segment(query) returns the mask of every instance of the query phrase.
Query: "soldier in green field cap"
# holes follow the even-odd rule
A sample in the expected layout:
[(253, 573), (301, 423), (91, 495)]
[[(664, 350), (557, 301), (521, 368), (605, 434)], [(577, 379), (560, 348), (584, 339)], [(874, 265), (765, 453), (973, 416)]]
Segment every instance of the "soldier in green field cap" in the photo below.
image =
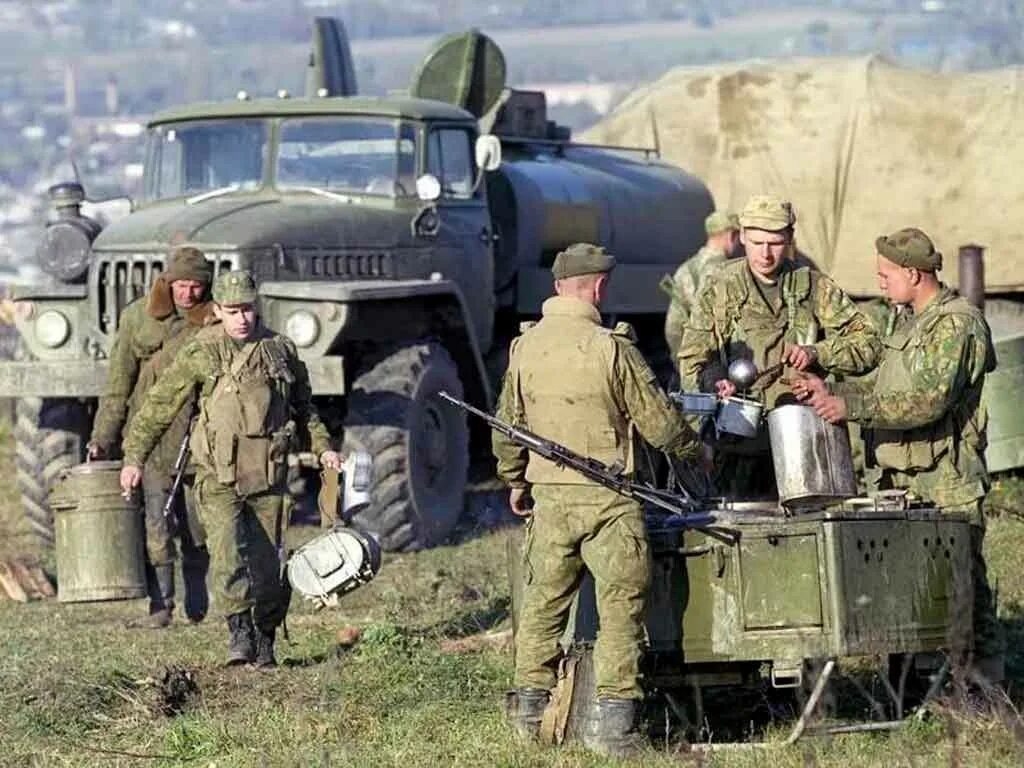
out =
[[(750, 359), (763, 374), (748, 394), (763, 402), (768, 409), (794, 399), (784, 377), (784, 366), (799, 371), (814, 369), (822, 373), (861, 374), (873, 368), (879, 356), (880, 345), (875, 328), (831, 278), (807, 266), (798, 266), (794, 241), (795, 216), (791, 204), (771, 195), (754, 195), (740, 214), (741, 235), (746, 257), (722, 265), (705, 284), (686, 326), (677, 356), (682, 387), (687, 391), (716, 392), (721, 398), (736, 395), (736, 386), (727, 378), (727, 365), (737, 359)], [(735, 496), (764, 497), (776, 494), (767, 430), (762, 427), (756, 439), (719, 439), (716, 449), (716, 472), (720, 492)]]
[[(131, 303), (122, 313), (109, 360), (109, 376), (94, 422), (92, 436), (87, 448), (90, 459), (112, 457), (119, 451), (124, 428), (138, 408), (148, 390), (184, 346), (213, 319), (213, 306), (208, 295), (214, 269), (200, 250), (188, 246), (176, 248), (145, 298)], [(130, 626), (162, 628), (171, 624), (175, 602), (174, 561), (176, 556), (174, 523), (162, 514), (172, 484), (175, 460), (193, 411), (193, 403), (187, 400), (148, 459), (144, 495), (146, 573), (149, 602), (149, 617), (131, 622)], [(185, 611), (191, 620), (201, 620), (205, 614), (207, 605), (205, 577), (208, 564), (203, 533), (196, 519), (191, 480), (183, 485), (184, 508), (177, 513), (177, 529), (181, 539), (182, 569), (186, 588)]]
[(679, 347), (685, 325), (699, 293), (708, 276), (715, 273), (719, 267), (739, 254), (739, 222), (736, 214), (716, 210), (705, 219), (707, 240), (697, 253), (682, 263), (671, 277), (665, 276), (659, 286), (671, 297), (665, 320), (665, 338), (670, 354), (674, 357)]
[(938, 280), (943, 256), (921, 229), (907, 228), (875, 240), (880, 288), (898, 311), (883, 342), (883, 354), (876, 372), (861, 380), (828, 385), (818, 377), (801, 378), (793, 384), (794, 393), (811, 404), (822, 417), (835, 423), (847, 420), (859, 423), (863, 430), (868, 464), (880, 470), (879, 488), (906, 489), (919, 498), (951, 512), (966, 512), (972, 520), (972, 564), (974, 587), (975, 672), (994, 684), (1003, 681), (1005, 642), (995, 611), (982, 552), (984, 529), (982, 503), (989, 486), (984, 456), (987, 418), (981, 399), (985, 375), (996, 366), (991, 334), (982, 312)]
[[(593, 573), (601, 627), (594, 653), (597, 699), (583, 739), (588, 747), (604, 753), (625, 754), (637, 744), (634, 723), (637, 703), (642, 696), (638, 667), (644, 634), (642, 615), (649, 578), (648, 550), (641, 506), (529, 452), (496, 432), (492, 441), (500, 478), (511, 487), (510, 504), (515, 513), (528, 518), (524, 562), (527, 575), (516, 640), (515, 690), (510, 698), (509, 717), (518, 734), (535, 739), (555, 676), (559, 650), (558, 642), (584, 567)], [(576, 243), (557, 255), (552, 268), (556, 295), (543, 303), (541, 321), (529, 325), (513, 343), (498, 405), (499, 417), (603, 462), (633, 472), (634, 432), (655, 446), (683, 459), (696, 455), (697, 438), (657, 385), (655, 376), (635, 346), (631, 327), (621, 322), (615, 329), (602, 328), (599, 307), (616, 260), (601, 247)]]
[(340, 469), (341, 457), (330, 448), (328, 433), (312, 406), (308, 372), (291, 341), (261, 326), (256, 309), (257, 291), (252, 275), (244, 270), (222, 273), (213, 286), (217, 323), (203, 330), (180, 353), (149, 392), (132, 422), (124, 442), (125, 465), (121, 474), (121, 486), (127, 494), (143, 480), (142, 465), (183, 404), (198, 392), (199, 412), (190, 443), (196, 470), (196, 500), (211, 552), (211, 581), (216, 603), (225, 612), (230, 634), (228, 664), (254, 663), (258, 667), (273, 667), (275, 632), (287, 612), (287, 594), (281, 586), (279, 552), (288, 451), (310, 441), (323, 466)]

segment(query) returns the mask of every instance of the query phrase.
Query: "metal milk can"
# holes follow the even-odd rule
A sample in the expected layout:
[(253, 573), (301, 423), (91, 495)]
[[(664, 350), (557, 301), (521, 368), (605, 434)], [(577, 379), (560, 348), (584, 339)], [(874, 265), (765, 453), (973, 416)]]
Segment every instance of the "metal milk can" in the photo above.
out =
[(773, 409), (767, 416), (771, 449), (780, 502), (793, 509), (826, 503), (856, 496), (857, 490), (848, 432), (845, 425), (833, 425), (820, 418), (811, 407), (803, 405), (785, 405)]

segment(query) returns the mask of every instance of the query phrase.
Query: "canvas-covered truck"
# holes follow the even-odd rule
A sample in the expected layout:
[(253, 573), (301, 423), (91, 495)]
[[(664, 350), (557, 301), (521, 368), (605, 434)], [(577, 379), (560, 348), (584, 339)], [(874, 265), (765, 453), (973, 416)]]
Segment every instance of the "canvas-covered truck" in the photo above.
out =
[(576, 240), (605, 244), (619, 259), (606, 311), (659, 328), (665, 305), (657, 280), (703, 243), (703, 220), (713, 207), (705, 185), (650, 152), (580, 145), (546, 117), (544, 93), (505, 89), (505, 61), (494, 43), (476, 31), (443, 39), (421, 65), (405, 98), (358, 97), (343, 28), (337, 22), (317, 21), (306, 97), (247, 98), (173, 108), (156, 115), (148, 124), (142, 193), (128, 216), (102, 229), (81, 214), (81, 188), (71, 183), (53, 189), (54, 215), (39, 250), (51, 281), (17, 291), (13, 298), (21, 349), (17, 360), (0, 363), (0, 393), (17, 398), (15, 432), (23, 527), (44, 545), (53, 535), (46, 493), (62, 469), (81, 460), (98, 396), (103, 393), (109, 351), (125, 306), (145, 295), (174, 245), (202, 248), (218, 272), (234, 268), (253, 269), (260, 286), (260, 310), (266, 325), (293, 338), (309, 370), (319, 412), (344, 449), (362, 448), (374, 455), (373, 503), (354, 520), (392, 550), (429, 546), (445, 539), (462, 510), (472, 440), (464, 417), (438, 403), (436, 393), (445, 389), (486, 407), (493, 396), (508, 344), (521, 319), (535, 316), (552, 289), (549, 268), (556, 252)]

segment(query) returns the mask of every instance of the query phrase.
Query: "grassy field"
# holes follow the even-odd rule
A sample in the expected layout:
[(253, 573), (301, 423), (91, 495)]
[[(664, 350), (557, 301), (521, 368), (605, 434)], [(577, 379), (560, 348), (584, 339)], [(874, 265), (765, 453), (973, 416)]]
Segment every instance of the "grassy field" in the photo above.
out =
[[(442, 651), (446, 640), (507, 626), (509, 602), (504, 566), (505, 531), (468, 537), (461, 545), (387, 559), (377, 581), (343, 599), (340, 608), (318, 612), (296, 602), (289, 620), (291, 643), (281, 642), (282, 668), (272, 673), (220, 668), (225, 642), (223, 621), (213, 617), (195, 627), (182, 622), (165, 632), (124, 629), (122, 622), (145, 611), (144, 601), (96, 605), (16, 604), (0, 601), (0, 766), (402, 766), (595, 766), (609, 764), (580, 749), (525, 748), (514, 741), (502, 720), (499, 701), (510, 680), (510, 654), (501, 647), (459, 654)], [(760, 766), (770, 761), (776, 766), (1018, 766), (1024, 763), (1024, 749), (1003, 717), (966, 714), (954, 706), (896, 733), (807, 739), (790, 748), (770, 751), (720, 750), (704, 756), (652, 748), (643, 765)], [(1024, 682), (1024, 659), (1020, 654), (1024, 622), (1024, 523), (1012, 515), (1024, 495), (1020, 482), (1001, 486), (993, 500), (1004, 512), (990, 524), (990, 560), (1014, 651), (1011, 667), (1015, 690)], [(360, 627), (363, 638), (351, 649), (338, 646), (338, 629)], [(9, 455), (4, 454), (1, 477), (9, 478)], [(298, 539), (313, 532), (305, 529), (292, 532)]]

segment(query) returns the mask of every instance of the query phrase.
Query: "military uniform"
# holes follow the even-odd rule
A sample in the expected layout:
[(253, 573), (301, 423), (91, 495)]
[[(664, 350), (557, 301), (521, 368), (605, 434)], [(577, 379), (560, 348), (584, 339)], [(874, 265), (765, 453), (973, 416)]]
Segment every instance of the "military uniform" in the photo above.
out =
[[(172, 252), (165, 273), (158, 277), (146, 298), (130, 304), (122, 314), (110, 355), (108, 380), (96, 414), (90, 443), (106, 456), (115, 454), (120, 444), (124, 427), (129, 424), (148, 390), (173, 360), (178, 351), (212, 320), (212, 302), (206, 301), (187, 310), (175, 307), (171, 293), (171, 281), (193, 280), (210, 285), (213, 270), (200, 250), (185, 247)], [(175, 594), (173, 566), (176, 552), (172, 523), (163, 514), (166, 498), (173, 484), (174, 463), (191, 416), (192, 402), (186, 402), (147, 460), (144, 491), (145, 542), (150, 613), (164, 623), (173, 611)], [(201, 527), (197, 524), (190, 481), (184, 487), (185, 514), (179, 522), (186, 587), (186, 611), (192, 619), (201, 619), (206, 610), (205, 577), (207, 560)]]
[[(670, 303), (666, 314), (664, 332), (669, 351), (673, 356), (677, 353), (687, 321), (703, 285), (730, 257), (722, 248), (705, 244), (693, 256), (682, 263), (671, 278), (667, 274), (660, 285), (670, 297)], [(709, 237), (724, 232), (739, 229), (738, 217), (734, 214), (715, 211), (705, 219), (705, 231)]]
[[(524, 555), (526, 581), (516, 640), (515, 684), (520, 691), (547, 691), (554, 686), (560, 639), (584, 566), (593, 574), (601, 629), (594, 651), (597, 697), (617, 702), (641, 698), (638, 667), (644, 634), (642, 616), (649, 579), (648, 551), (641, 505), (597, 485), (570, 469), (557, 466), (495, 433), (492, 441), (500, 478), (511, 487), (530, 487), (536, 505), (528, 525)], [(541, 320), (513, 341), (498, 406), (499, 417), (603, 462), (632, 472), (635, 430), (654, 446), (683, 458), (696, 454), (696, 437), (659, 388), (654, 375), (635, 346), (630, 327), (622, 324), (612, 331), (602, 327), (599, 312), (592, 304), (569, 296), (556, 296), (543, 303)], [(609, 271), (614, 261), (593, 246), (573, 246), (556, 259), (554, 277)]]
[[(196, 469), (196, 500), (211, 553), (211, 582), (216, 604), (228, 616), (233, 638), (251, 631), (251, 622), (273, 642), (273, 630), (282, 622), (287, 610), (287, 596), (282, 587), (278, 549), (281, 540), (282, 512), (289, 449), (301, 442), (300, 435), (305, 431), (317, 455), (329, 450), (329, 435), (312, 406), (308, 372), (291, 341), (259, 326), (251, 339), (242, 343), (230, 338), (219, 323), (204, 329), (184, 348), (149, 393), (133, 421), (124, 446), (126, 464), (137, 465), (147, 457), (182, 406), (198, 389), (199, 411), (190, 446)], [(229, 272), (218, 279), (213, 292), (217, 304), (251, 304), (257, 296), (251, 276), (244, 272)]]
[[(705, 285), (686, 326), (677, 356), (681, 381), (684, 391), (715, 391), (715, 382), (727, 378), (727, 363), (740, 358), (752, 360), (761, 372), (780, 364), (787, 344), (812, 345), (817, 352), (817, 365), (826, 372), (857, 375), (873, 368), (881, 348), (874, 326), (830, 278), (810, 268), (796, 265), (787, 256), (769, 283), (753, 275), (746, 259), (738, 259), (721, 267)], [(766, 429), (753, 440), (720, 440), (718, 447), (718, 474), (721, 492), (738, 495), (759, 495), (775, 493)], [(790, 228), (794, 222), (789, 205), (765, 196), (756, 196), (745, 208), (740, 220), (743, 227), (777, 231)], [(780, 369), (759, 379), (749, 393), (770, 408), (795, 401)]]
[[(966, 513), (971, 517), (974, 588), (975, 653), (979, 658), (1000, 658), (1006, 649), (1002, 629), (996, 617), (982, 552), (984, 529), (981, 502), (990, 487), (984, 457), (987, 416), (980, 402), (985, 375), (995, 368), (995, 354), (989, 329), (982, 313), (953, 290), (941, 285), (940, 290), (917, 315), (903, 311), (882, 340), (883, 356), (876, 371), (861, 381), (832, 384), (833, 392), (845, 400), (848, 419), (862, 425), (868, 464), (879, 469), (878, 487), (903, 489), (947, 511)], [(920, 230), (903, 230), (876, 243), (880, 253), (896, 263), (934, 271), (941, 267), (941, 256)]]

